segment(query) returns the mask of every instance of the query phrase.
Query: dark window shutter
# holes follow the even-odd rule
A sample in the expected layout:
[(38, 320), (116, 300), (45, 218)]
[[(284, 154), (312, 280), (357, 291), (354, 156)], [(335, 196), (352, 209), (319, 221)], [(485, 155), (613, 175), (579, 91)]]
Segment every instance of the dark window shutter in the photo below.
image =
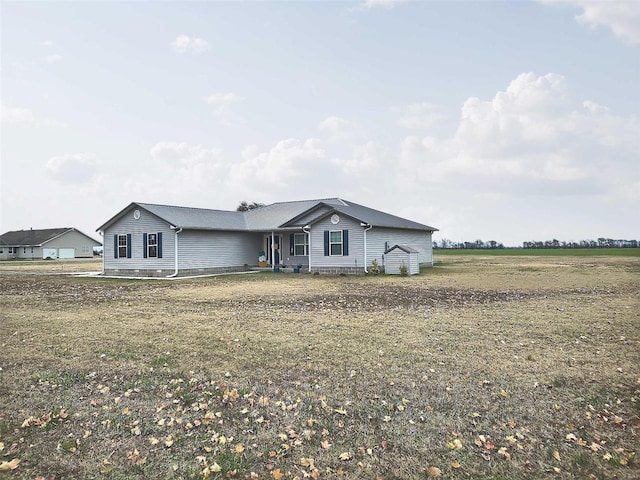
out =
[(324, 256), (329, 256), (329, 232), (330, 231), (326, 230), (324, 232)]
[(294, 256), (295, 255), (295, 251), (294, 244), (295, 238), (294, 234), (290, 234), (289, 238), (290, 246), (290, 255)]
[(349, 231), (347, 230), (343, 230), (343, 256), (348, 256), (349, 254), (349, 248), (348, 235)]
[(116, 234), (114, 234), (114, 258), (118, 259), (118, 235)]
[(162, 258), (162, 232), (158, 232), (157, 235), (157, 254), (158, 258)]
[(148, 244), (147, 239), (147, 233), (144, 233), (143, 236), (143, 258), (147, 258), (147, 253), (148, 247), (147, 249)]
[(132, 236), (131, 234), (127, 234), (127, 258), (131, 258), (132, 246)]

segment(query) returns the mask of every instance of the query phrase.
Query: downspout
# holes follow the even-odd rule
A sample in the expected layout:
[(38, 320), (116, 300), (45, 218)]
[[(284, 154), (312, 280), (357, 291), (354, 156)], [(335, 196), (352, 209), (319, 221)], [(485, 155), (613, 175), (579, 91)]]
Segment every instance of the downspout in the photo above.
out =
[(302, 227), (303, 233), (304, 231), (307, 235), (308, 241), (308, 264), (309, 262), (308, 269), (309, 273), (311, 273), (311, 255), (312, 251), (311, 244), (311, 240), (310, 229), (311, 229), (310, 225), (305, 225), (307, 226)]
[(173, 226), (170, 226), (171, 229), (175, 230), (174, 255), (175, 262), (175, 266), (174, 273), (170, 275), (167, 276), (167, 278), (172, 278), (177, 277), (178, 273), (178, 234), (182, 232), (182, 227), (178, 228)]
[(373, 228), (373, 225), (369, 225), (362, 223), (361, 224), (362, 227), (366, 227), (364, 230), (364, 273), (367, 274), (369, 273), (367, 267), (367, 237), (366, 233)]

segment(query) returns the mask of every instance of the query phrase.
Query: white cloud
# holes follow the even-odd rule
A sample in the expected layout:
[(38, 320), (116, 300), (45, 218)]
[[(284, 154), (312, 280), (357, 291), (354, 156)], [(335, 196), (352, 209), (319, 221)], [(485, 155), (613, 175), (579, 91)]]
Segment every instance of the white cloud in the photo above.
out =
[(201, 187), (220, 182), (220, 175), (225, 169), (223, 163), (220, 149), (212, 148), (206, 148), (200, 145), (190, 145), (185, 142), (159, 142), (150, 149), (150, 154), (154, 164), (158, 167), (162, 167), (172, 182)]
[(590, 0), (542, 0), (543, 3), (554, 4), (569, 4), (578, 7), (582, 9), (582, 13), (575, 17), (576, 21), (592, 29), (602, 26), (610, 28), (614, 35), (625, 42), (631, 44), (640, 44), (640, 2), (628, 0), (602, 0), (598, 1)]
[(46, 171), (50, 178), (65, 184), (84, 184), (94, 179), (98, 173), (98, 169), (99, 163), (96, 159), (95, 155), (87, 153), (80, 153), (78, 154), (67, 154), (51, 157), (46, 164)]
[(10, 107), (3, 105), (0, 108), (0, 120), (7, 123), (26, 122), (30, 122), (34, 120), (34, 116), (32, 112), (26, 108), (14, 107)]
[(390, 10), (396, 7), (396, 6), (407, 2), (407, 0), (365, 0), (352, 10), (358, 10), (362, 11), (369, 10), (375, 8), (382, 8)]
[(395, 108), (391, 110), (401, 113), (401, 117), (398, 121), (398, 126), (409, 129), (430, 129), (447, 118), (443, 108), (426, 102), (410, 105), (404, 108)]
[(368, 182), (383, 181), (388, 179), (388, 175), (387, 171), (394, 163), (394, 153), (388, 148), (373, 141), (369, 141), (360, 145), (355, 145), (351, 156), (344, 158), (339, 157), (332, 160), (333, 164), (340, 169), (341, 173), (360, 182)]
[(205, 98), (205, 102), (213, 107), (215, 113), (219, 115), (225, 115), (230, 113), (232, 105), (240, 103), (244, 101), (246, 97), (243, 97), (234, 93), (216, 93), (212, 94)]
[(505, 91), (499, 92), (489, 101), (471, 97), (463, 104), (456, 133), (450, 136), (406, 137), (400, 145), (399, 165), (405, 172), (407, 182), (417, 188), (421, 185), (447, 185), (450, 189), (467, 188), (477, 193), (520, 196), (527, 195), (596, 195), (605, 192), (613, 194), (630, 181), (624, 177), (637, 175), (636, 159), (640, 156), (640, 141), (637, 134), (640, 129), (640, 123), (635, 117), (621, 117), (612, 115), (607, 108), (588, 101), (580, 103), (570, 100), (565, 79), (561, 75), (551, 74), (537, 76), (531, 73), (523, 73), (511, 82)]
[(41, 45), (45, 47), (50, 47), (54, 45), (54, 42), (50, 40), (46, 40), (41, 42)]
[(242, 162), (232, 165), (231, 174), (234, 184), (244, 184), (248, 183), (253, 185), (266, 184), (272, 187), (289, 187), (295, 179), (304, 179), (305, 182), (313, 179), (318, 180), (317, 174), (328, 163), (325, 151), (322, 147), (320, 140), (312, 138), (303, 141), (291, 138), (279, 142), (268, 151), (260, 153), (254, 151), (245, 151), (245, 158)]
[(329, 139), (334, 142), (353, 141), (360, 137), (362, 132), (356, 123), (337, 116), (330, 116), (321, 121), (319, 125), (320, 131), (327, 135)]
[(209, 50), (211, 46), (207, 41), (201, 38), (192, 37), (182, 34), (177, 37), (171, 44), (174, 50), (179, 53), (189, 53), (198, 54), (203, 53)]
[(45, 61), (50, 64), (52, 64), (57, 63), (62, 61), (64, 57), (61, 55), (57, 54), (53, 54), (45, 57)]
[(66, 128), (67, 124), (58, 120), (50, 118), (40, 118), (28, 109), (20, 107), (9, 107), (3, 104), (0, 108), (0, 121), (3, 123), (21, 123), (46, 128)]

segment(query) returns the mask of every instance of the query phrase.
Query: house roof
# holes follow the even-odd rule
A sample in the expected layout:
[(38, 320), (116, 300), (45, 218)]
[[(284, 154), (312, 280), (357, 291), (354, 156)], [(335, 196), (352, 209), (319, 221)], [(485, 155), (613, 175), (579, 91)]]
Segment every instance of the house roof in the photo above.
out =
[[(325, 211), (321, 216), (313, 220), (317, 221), (335, 212), (347, 215), (363, 223), (376, 227), (432, 231), (438, 231), (433, 227), (380, 211), (375, 209), (340, 199), (334, 199), (339, 201), (328, 203), (321, 200), (318, 204), (303, 214), (309, 214), (313, 208), (319, 208), (323, 206), (329, 207), (329, 211)], [(295, 224), (295, 218), (287, 224)]]
[(66, 227), (64, 228), (42, 229), (36, 230), (32, 229), (6, 232), (6, 233), (0, 236), (0, 245), (7, 246), (41, 246), (50, 241), (71, 231), (76, 231), (95, 242), (96, 245), (100, 245), (100, 243), (76, 229), (71, 227)]
[(287, 229), (299, 229), (302, 225), (298, 221), (317, 211), (318, 215), (313, 221), (335, 212), (342, 213), (368, 225), (391, 228), (436, 231), (435, 228), (337, 198), (307, 200), (288, 202), (281, 202), (259, 207), (245, 212), (229, 211), (163, 205), (133, 202), (97, 230), (103, 230), (137, 206), (150, 212), (176, 228), (237, 231), (269, 231)]
[(198, 208), (161, 205), (142, 203), (135, 203), (139, 206), (171, 224), (176, 227), (190, 229), (242, 230), (247, 230), (247, 225), (243, 212), (217, 210)]

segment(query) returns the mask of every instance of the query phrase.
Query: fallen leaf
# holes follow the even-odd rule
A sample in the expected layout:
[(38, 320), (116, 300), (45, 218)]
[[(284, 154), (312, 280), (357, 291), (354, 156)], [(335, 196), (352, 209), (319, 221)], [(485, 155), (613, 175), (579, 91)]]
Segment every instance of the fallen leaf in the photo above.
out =
[(335, 412), (342, 415), (346, 415), (346, 410), (339, 408), (334, 410)]
[(215, 461), (213, 465), (211, 465), (210, 470), (215, 473), (217, 473), (221, 471), (221, 466), (216, 462)]
[(458, 450), (462, 448), (462, 443), (459, 438), (458, 440), (457, 438), (447, 444), (448, 448)]
[(235, 452), (239, 454), (241, 454), (244, 450), (244, 446), (241, 444), (237, 444), (235, 447)]
[(339, 455), (339, 459), (345, 461), (352, 459), (352, 454), (349, 452), (344, 452)]
[(451, 466), (456, 469), (461, 467), (460, 463), (456, 460), (453, 460), (455, 461), (451, 462)]
[(330, 448), (332, 444), (327, 440), (323, 440), (322, 442), (321, 440), (321, 447), (324, 449), (328, 449)]
[(279, 468), (274, 470), (271, 473), (272, 477), (276, 480), (283, 478), (284, 474), (281, 472)]
[(560, 461), (560, 455), (558, 450), (555, 450), (553, 453), (553, 457), (558, 461)]
[(438, 467), (432, 466), (431, 466), (426, 469), (426, 472), (429, 477), (440, 477), (441, 475), (441, 471)]
[(21, 460), (17, 458), (13, 458), (10, 462), (3, 461), (0, 465), (0, 471), (13, 470), (15, 470), (18, 466), (21, 461)]

